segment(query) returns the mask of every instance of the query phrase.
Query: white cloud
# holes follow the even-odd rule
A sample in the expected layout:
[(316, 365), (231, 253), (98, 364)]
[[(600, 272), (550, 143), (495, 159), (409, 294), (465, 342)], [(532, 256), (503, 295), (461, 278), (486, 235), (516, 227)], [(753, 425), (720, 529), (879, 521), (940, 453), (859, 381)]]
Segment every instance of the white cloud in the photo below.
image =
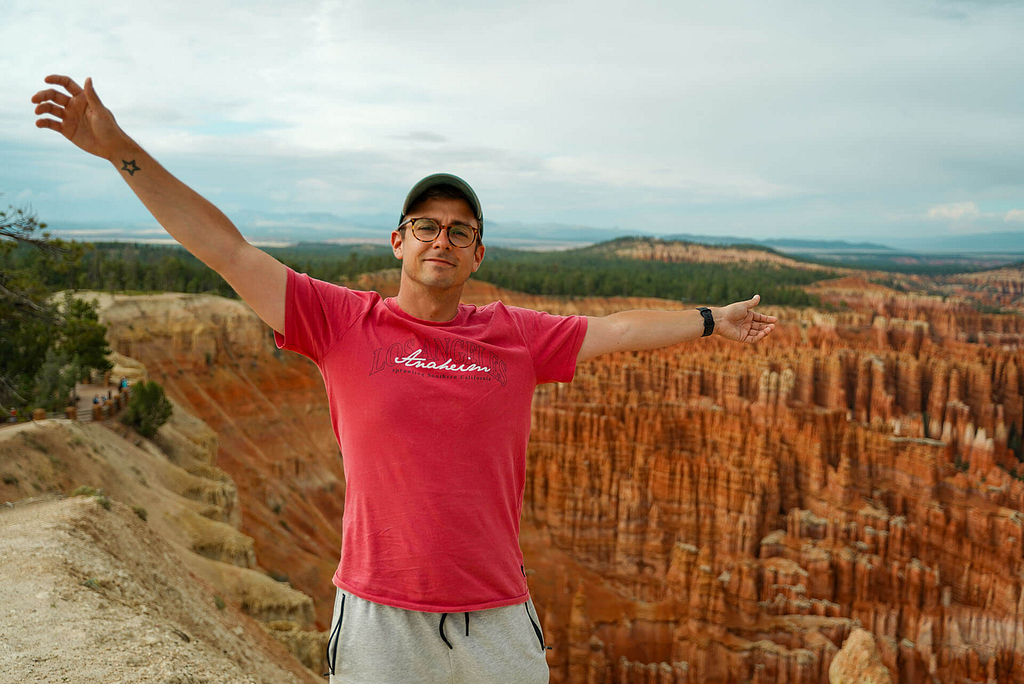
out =
[(681, 162), (667, 168), (653, 168), (642, 163), (626, 166), (616, 163), (616, 159), (604, 159), (594, 156), (558, 156), (547, 159), (543, 165), (545, 170), (562, 182), (580, 182), (609, 186), (613, 188), (656, 189), (675, 191), (698, 202), (724, 198), (741, 199), (757, 199), (790, 197), (801, 194), (799, 189), (782, 185), (748, 174), (722, 172)]
[[(220, 188), (219, 205), (267, 210), (394, 211), (381, 198), (402, 197), (407, 184), (439, 168), (466, 175), (504, 220), (577, 221), (577, 212), (593, 207), (592, 219), (635, 229), (698, 222), (690, 230), (795, 231), (844, 234), (867, 226), (882, 236), (897, 225), (931, 231), (931, 221), (980, 222), (990, 218), (974, 201), (940, 205), (920, 214), (920, 197), (947, 197), (951, 187), (987, 206), (1012, 206), (1024, 192), (1024, 106), (1012, 76), (1024, 70), (1024, 10), (1011, 5), (961, 8), (970, 21), (957, 21), (902, 4), (872, 0), (856, 3), (657, 2), (557, 2), (483, 3), (466, 0), (426, 3), (410, 0), (205, 0), (157, 0), (126, 7), (94, 0), (11, 0), (0, 25), (0, 69), (7, 77), (0, 98), (0, 191), (30, 188), (42, 214), (78, 211), (84, 195), (109, 204), (112, 214), (138, 205), (115, 174), (86, 158), (51, 131), (35, 131), (29, 98), (51, 71), (94, 77), (101, 96), (127, 131), (185, 181)], [(220, 121), (235, 124), (233, 135), (219, 135)], [(1024, 221), (1014, 209), (1004, 221)]]
[(932, 206), (924, 216), (931, 222), (944, 222), (950, 235), (976, 234), (1005, 231), (1005, 223), (1018, 222), (1024, 223), (1024, 210), (1018, 209), (1012, 209), (1006, 212), (983, 211), (974, 200)]
[(927, 211), (927, 218), (937, 220), (944, 220), (961, 221), (973, 219), (980, 217), (981, 213), (975, 202), (971, 201), (964, 202), (952, 203), (934, 206)]

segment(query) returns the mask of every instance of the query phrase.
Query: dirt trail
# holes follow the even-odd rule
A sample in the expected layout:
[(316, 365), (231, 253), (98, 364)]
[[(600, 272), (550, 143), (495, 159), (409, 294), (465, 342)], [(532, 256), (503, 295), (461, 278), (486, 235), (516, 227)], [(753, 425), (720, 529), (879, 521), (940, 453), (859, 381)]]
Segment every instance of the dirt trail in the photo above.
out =
[(109, 511), (97, 497), (65, 497), (53, 494), (0, 505), (0, 684), (31, 682), (75, 682), (187, 684), (210, 683), (310, 683), (322, 681), (297, 661), (260, 624), (230, 604), (218, 609), (217, 592), (207, 581), (188, 570), (178, 552), (127, 505), (111, 499)]

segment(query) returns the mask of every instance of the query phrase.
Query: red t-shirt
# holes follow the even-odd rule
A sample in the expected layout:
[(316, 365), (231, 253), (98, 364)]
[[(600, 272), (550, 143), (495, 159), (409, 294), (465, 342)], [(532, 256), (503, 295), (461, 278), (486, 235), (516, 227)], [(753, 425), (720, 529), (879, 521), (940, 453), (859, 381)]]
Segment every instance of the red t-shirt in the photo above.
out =
[(346, 483), (341, 559), (332, 583), (369, 601), (426, 612), (460, 612), (504, 606), (524, 602), (528, 595), (519, 536), (533, 391), (538, 383), (571, 381), (588, 322), (584, 316), (557, 316), (495, 302), (483, 307), (461, 304), (453, 321), (429, 322), (404, 313), (393, 299), (316, 280), (288, 269), (284, 336), (275, 333), (276, 345), (305, 355), (316, 363), (324, 378), (333, 426), (343, 454)]

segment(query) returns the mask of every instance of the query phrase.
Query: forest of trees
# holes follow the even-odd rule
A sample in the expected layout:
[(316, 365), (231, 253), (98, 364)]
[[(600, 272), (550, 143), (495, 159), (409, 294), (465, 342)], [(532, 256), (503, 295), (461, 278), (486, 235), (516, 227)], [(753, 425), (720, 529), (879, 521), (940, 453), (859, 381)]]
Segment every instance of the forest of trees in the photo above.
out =
[[(723, 304), (761, 294), (763, 301), (778, 305), (821, 306), (821, 302), (798, 287), (835, 275), (831, 272), (815, 271), (764, 264), (708, 264), (638, 261), (609, 255), (600, 244), (592, 247), (554, 252), (537, 252), (491, 248), (475, 277), (504, 288), (530, 293), (561, 296), (647, 296), (701, 303)], [(144, 245), (124, 243), (98, 243), (87, 247), (72, 267), (50, 268), (45, 255), (24, 246), (0, 256), (0, 266), (34, 270), (42, 275), (49, 289), (88, 289), (125, 292), (170, 291), (214, 293), (229, 297), (236, 296), (224, 280), (180, 247), (168, 245)], [(319, 279), (335, 282), (365, 273), (400, 266), (387, 247), (365, 245), (345, 246), (309, 243), (285, 248), (267, 248), (268, 252), (291, 267)]]
[(533, 253), (504, 250), (485, 259), (475, 277), (499, 286), (528, 293), (565, 296), (642, 296), (681, 300), (698, 303), (724, 304), (749, 298), (753, 293), (761, 293), (763, 301), (778, 305), (803, 306), (821, 306), (821, 302), (798, 287), (823, 279), (835, 277), (834, 273), (777, 266), (767, 263), (745, 264), (677, 263), (637, 260), (607, 255), (600, 245), (575, 250)]

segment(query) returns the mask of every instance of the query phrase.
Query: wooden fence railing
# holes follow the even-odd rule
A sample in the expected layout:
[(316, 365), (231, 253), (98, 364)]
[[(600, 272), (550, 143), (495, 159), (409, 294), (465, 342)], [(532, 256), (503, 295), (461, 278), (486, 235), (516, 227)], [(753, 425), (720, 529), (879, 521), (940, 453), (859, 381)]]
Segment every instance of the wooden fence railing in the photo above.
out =
[[(41, 408), (33, 409), (30, 414), (32, 422), (49, 419), (63, 419), (76, 420), (83, 423), (106, 420), (115, 416), (127, 407), (130, 397), (130, 388), (118, 388), (116, 393), (111, 392), (110, 397), (106, 402), (88, 405), (90, 410), (79, 411), (77, 406), (69, 406), (62, 412), (51, 412)], [(23, 422), (26, 418), (12, 420), (8, 417), (0, 423), (0, 427), (12, 423)]]

